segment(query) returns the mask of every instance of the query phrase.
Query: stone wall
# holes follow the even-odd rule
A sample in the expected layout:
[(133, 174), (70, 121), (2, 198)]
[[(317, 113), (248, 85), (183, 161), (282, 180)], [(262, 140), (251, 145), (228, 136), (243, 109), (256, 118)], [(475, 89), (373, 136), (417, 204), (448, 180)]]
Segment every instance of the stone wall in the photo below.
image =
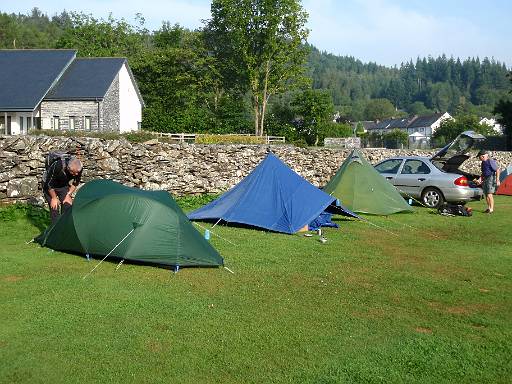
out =
[[(82, 138), (76, 139), (39, 136), (0, 136), (0, 202), (29, 201), (42, 201), (40, 183), (44, 165), (44, 157), (51, 150), (75, 149), (78, 143), (84, 146), (80, 156), (85, 165), (83, 176), (84, 181), (99, 178), (113, 179), (126, 185), (147, 189), (164, 189), (176, 196), (192, 194), (217, 193), (227, 190), (248, 174), (265, 156), (269, 148), (295, 171), (317, 186), (323, 186), (335, 172), (349, 153), (350, 149), (318, 148), (298, 148), (286, 145), (267, 146), (261, 145), (208, 145), (159, 143), (156, 139), (142, 144), (130, 143), (124, 140), (106, 140), (94, 138)], [(362, 150), (367, 159), (374, 164), (383, 159), (395, 155), (431, 155), (433, 151), (369, 149)], [(473, 157), (464, 163), (464, 170), (479, 174), (479, 160)], [(512, 152), (500, 152), (493, 154), (502, 165), (512, 163)]]
[(102, 111), (103, 121), (102, 130), (107, 131), (120, 131), (120, 110), (119, 79), (119, 75), (116, 76), (110, 87), (106, 93), (104, 99), (102, 103)]
[[(97, 130), (98, 126), (98, 102), (94, 101), (43, 101), (41, 104), (41, 118), (44, 120), (49, 120), (53, 118), (53, 116), (59, 116), (60, 129), (66, 130), (69, 129), (69, 120), (70, 116), (74, 117), (75, 130), (85, 130), (85, 116), (89, 116), (91, 120), (91, 130)], [(103, 123), (100, 114), (100, 128)], [(57, 127), (50, 127), (53, 129), (57, 129)]]

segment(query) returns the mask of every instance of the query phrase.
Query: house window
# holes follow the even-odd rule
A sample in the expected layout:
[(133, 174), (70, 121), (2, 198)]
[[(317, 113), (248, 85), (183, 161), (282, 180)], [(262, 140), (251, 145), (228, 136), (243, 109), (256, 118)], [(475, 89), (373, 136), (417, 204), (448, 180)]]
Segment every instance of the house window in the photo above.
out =
[(24, 119), (23, 117), (19, 117), (20, 133), (24, 133)]
[(423, 133), (425, 129), (424, 128), (420, 128), (419, 132), (420, 131), (422, 133)]
[(69, 116), (69, 128), (70, 130), (74, 130), (75, 128), (75, 116)]
[(60, 121), (59, 116), (53, 116), (53, 129), (58, 130), (61, 128), (60, 125)]
[(84, 121), (84, 129), (87, 130), (91, 130), (91, 116), (85, 116)]
[(30, 117), (26, 117), (26, 122), (27, 132), (28, 130), (33, 128), (32, 125), (32, 118)]

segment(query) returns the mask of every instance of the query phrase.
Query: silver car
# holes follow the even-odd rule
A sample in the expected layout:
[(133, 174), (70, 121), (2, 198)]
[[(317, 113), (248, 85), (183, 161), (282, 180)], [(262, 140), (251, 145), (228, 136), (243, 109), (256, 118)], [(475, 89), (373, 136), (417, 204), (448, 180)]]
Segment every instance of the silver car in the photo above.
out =
[(391, 182), (404, 197), (418, 199), (426, 206), (430, 208), (439, 208), (444, 202), (457, 203), (464, 203), (468, 201), (481, 199), (483, 194), (482, 189), (478, 187), (471, 181), (479, 176), (463, 172), (459, 168), (462, 163), (470, 157), (466, 153), (477, 143), (483, 141), (485, 137), (472, 131), (464, 131), (455, 140), (442, 149), (431, 158), (418, 156), (396, 157), (384, 160), (375, 165), (375, 169)]

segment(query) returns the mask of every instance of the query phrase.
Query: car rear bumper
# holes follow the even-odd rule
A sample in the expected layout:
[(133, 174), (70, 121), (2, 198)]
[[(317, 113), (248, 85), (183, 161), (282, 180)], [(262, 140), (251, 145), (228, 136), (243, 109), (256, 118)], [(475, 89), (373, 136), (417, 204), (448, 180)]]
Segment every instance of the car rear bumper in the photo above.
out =
[(443, 192), (446, 201), (451, 202), (464, 202), (474, 200), (480, 200), (483, 195), (482, 189), (478, 188), (461, 187), (457, 188), (458, 187), (454, 188), (444, 189)]

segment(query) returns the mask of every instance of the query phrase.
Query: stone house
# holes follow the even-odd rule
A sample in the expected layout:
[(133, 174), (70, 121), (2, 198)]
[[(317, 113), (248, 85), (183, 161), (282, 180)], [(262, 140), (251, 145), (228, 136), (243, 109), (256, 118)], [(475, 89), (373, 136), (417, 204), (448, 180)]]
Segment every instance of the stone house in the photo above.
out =
[(36, 50), (0, 50), (0, 133), (10, 135), (25, 134), (32, 128), (63, 130), (82, 130), (127, 132), (139, 130), (144, 103), (126, 58), (77, 58), (75, 50)]

